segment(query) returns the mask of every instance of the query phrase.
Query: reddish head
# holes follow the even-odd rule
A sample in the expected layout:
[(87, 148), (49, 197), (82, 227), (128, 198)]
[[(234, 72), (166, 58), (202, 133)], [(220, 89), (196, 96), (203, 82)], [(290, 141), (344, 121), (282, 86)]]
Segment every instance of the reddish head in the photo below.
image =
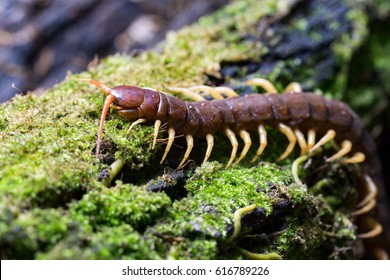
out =
[(96, 152), (96, 157), (98, 157), (100, 150), (101, 139), (103, 126), (109, 109), (112, 104), (117, 109), (126, 111), (126, 118), (131, 119), (137, 119), (142, 117), (142, 113), (139, 109), (139, 106), (143, 103), (144, 99), (144, 92), (142, 88), (130, 86), (119, 86), (112, 88), (102, 83), (92, 79), (81, 78), (80, 80), (88, 82), (95, 85), (101, 89), (107, 96), (104, 102), (100, 121), (99, 126), (97, 143)]

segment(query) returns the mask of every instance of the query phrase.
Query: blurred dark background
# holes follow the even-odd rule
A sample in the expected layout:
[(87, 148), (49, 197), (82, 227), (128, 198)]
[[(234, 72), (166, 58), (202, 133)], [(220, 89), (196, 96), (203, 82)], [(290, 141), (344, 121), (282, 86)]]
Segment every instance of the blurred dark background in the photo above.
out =
[(95, 58), (101, 58), (110, 54), (119, 53), (134, 53), (144, 49), (152, 48), (165, 37), (165, 33), (170, 30), (176, 30), (195, 21), (201, 16), (212, 12), (229, 1), (225, 0), (67, 0), (0, 0), (0, 103), (12, 98), (15, 94), (32, 90), (42, 91), (63, 79), (68, 71), (75, 73), (86, 69), (88, 64)]

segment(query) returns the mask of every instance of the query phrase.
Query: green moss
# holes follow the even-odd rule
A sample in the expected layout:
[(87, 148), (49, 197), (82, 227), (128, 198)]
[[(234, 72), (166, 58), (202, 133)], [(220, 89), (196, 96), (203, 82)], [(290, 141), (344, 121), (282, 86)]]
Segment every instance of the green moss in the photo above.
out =
[(218, 245), (217, 241), (213, 240), (197, 239), (198, 240), (191, 241), (179, 242), (172, 245), (166, 257), (167, 259), (182, 260), (194, 259), (197, 260), (217, 259), (220, 257), (217, 255), (218, 249)]
[(278, 237), (276, 243), (278, 247), (278, 251), (282, 252), (285, 259), (313, 259), (317, 258), (316, 251), (319, 247), (324, 245), (325, 237), (323, 233), (320, 228), (313, 223), (313, 219), (306, 219), (302, 216), (301, 219), (294, 219), (289, 221), (287, 229)]
[(64, 211), (51, 209), (36, 209), (23, 213), (14, 207), (2, 203), (0, 206), (0, 248), (2, 248), (0, 255), (2, 259), (12, 259), (16, 258), (21, 259), (33, 259), (36, 253), (49, 247), (52, 246), (61, 240), (66, 235), (67, 229), (68, 217), (64, 215)]
[(59, 243), (46, 253), (42, 253), (38, 255), (38, 259), (161, 259), (151, 248), (152, 244), (151, 240), (145, 238), (130, 226), (123, 223), (122, 225), (113, 227), (111, 226), (100, 228), (99, 232), (90, 234), (83, 240), (83, 244), (67, 239)]
[(163, 215), (167, 208), (171, 203), (170, 199), (163, 193), (148, 193), (141, 188), (125, 184), (118, 184), (114, 187), (109, 189), (104, 189), (97, 191), (93, 190), (83, 196), (81, 200), (72, 204), (69, 209), (70, 217), (74, 220), (89, 224), (94, 228), (105, 225), (110, 226), (117, 226), (123, 224), (128, 224), (137, 229), (143, 229), (159, 216)]

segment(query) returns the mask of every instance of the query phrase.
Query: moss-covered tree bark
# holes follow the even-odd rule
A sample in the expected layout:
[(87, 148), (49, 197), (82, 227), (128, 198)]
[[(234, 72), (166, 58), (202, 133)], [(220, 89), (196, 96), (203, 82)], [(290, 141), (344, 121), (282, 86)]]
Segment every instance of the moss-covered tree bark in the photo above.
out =
[[(141, 124), (127, 134), (129, 123), (111, 114), (105, 123), (102, 147), (103, 160), (97, 164), (94, 155), (97, 127), (103, 100), (99, 90), (74, 78), (89, 77), (111, 85), (128, 84), (153, 88), (167, 92), (167, 86), (188, 86), (202, 84), (229, 86), (243, 94), (254, 89), (242, 85), (241, 81), (255, 76), (272, 80), (280, 92), (290, 81), (299, 81), (305, 90), (320, 91), (327, 96), (348, 101), (360, 113), (384, 98), (376, 87), (367, 87), (373, 94), (351, 95), (350, 61), (368, 36), (369, 18), (386, 17), (390, 9), (386, 3), (366, 1), (262, 1), (235, 1), (213, 15), (203, 18), (199, 22), (176, 33), (171, 33), (159, 48), (133, 57), (122, 55), (111, 56), (86, 72), (76, 75), (69, 74), (66, 80), (40, 96), (32, 94), (17, 97), (0, 107), (0, 254), (2, 259), (64, 259), (209, 259), (274, 258), (293, 259), (359, 258), (363, 255), (351, 212), (358, 201), (357, 187), (360, 170), (358, 165), (326, 164), (322, 158), (335, 152), (331, 144), (300, 169), (300, 178), (304, 183), (295, 181), (290, 170), (292, 163), (299, 155), (298, 150), (281, 162), (275, 162), (287, 145), (286, 137), (274, 129), (268, 128), (269, 143), (258, 164), (250, 164), (250, 156), (237, 166), (225, 170), (222, 165), (230, 157), (230, 142), (222, 135), (217, 137), (210, 162), (200, 165), (205, 149), (205, 140), (196, 140), (191, 163), (179, 172), (175, 170), (183, 155), (182, 139), (178, 139), (168, 158), (162, 165), (158, 163), (165, 145), (162, 140), (155, 151), (151, 149), (153, 127)], [(121, 171), (108, 187), (104, 183), (110, 172), (110, 164), (119, 159), (125, 163)], [(390, 71), (386, 63), (378, 63), (377, 70)], [(252, 137), (255, 144), (249, 152), (253, 155), (257, 148), (257, 134)], [(383, 54), (382, 44), (377, 44), (375, 50)], [(160, 139), (167, 137), (161, 132)]]

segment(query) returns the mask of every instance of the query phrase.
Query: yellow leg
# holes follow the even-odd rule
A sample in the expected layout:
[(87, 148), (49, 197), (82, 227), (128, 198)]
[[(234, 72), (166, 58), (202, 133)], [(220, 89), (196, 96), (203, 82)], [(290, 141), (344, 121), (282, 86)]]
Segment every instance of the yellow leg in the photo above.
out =
[(291, 128), (284, 124), (280, 123), (278, 127), (281, 132), (288, 138), (289, 142), (289, 143), (285, 151), (278, 159), (278, 161), (285, 159), (292, 151), (293, 150), (297, 140), (296, 139), (295, 135)]
[(243, 255), (252, 260), (281, 260), (283, 259), (281, 256), (274, 252), (264, 254), (258, 253), (254, 253), (244, 249), (240, 248), (239, 249), (239, 250)]
[(109, 187), (111, 183), (111, 182), (119, 173), (122, 169), (126, 162), (124, 158), (120, 157), (120, 158), (115, 160), (110, 166), (110, 169), (109, 176), (102, 181), (103, 184), (107, 187)]
[(175, 87), (167, 87), (167, 89), (173, 92), (182, 94), (183, 95), (187, 96), (187, 97), (196, 101), (199, 101), (206, 100), (204, 97), (199, 94), (194, 92), (190, 90), (185, 88)]
[(205, 163), (208, 159), (211, 154), (211, 152), (213, 148), (214, 143), (214, 139), (213, 135), (209, 134), (207, 134), (206, 137), (207, 144), (207, 148), (205, 156), (203, 163)]
[(156, 120), (154, 126), (154, 131), (153, 140), (152, 149), (154, 149), (156, 144), (159, 130), (161, 125), (161, 121), (160, 120)]
[(260, 145), (256, 153), (256, 154), (251, 161), (252, 163), (254, 162), (260, 157), (264, 150), (267, 145), (267, 133), (264, 126), (263, 125), (259, 125), (258, 130), (259, 135), (260, 139)]
[(269, 81), (265, 79), (259, 78), (254, 78), (245, 82), (246, 85), (256, 86), (261, 87), (266, 90), (267, 93), (277, 93), (277, 91), (273, 84)]
[(232, 150), (230, 158), (225, 168), (227, 169), (231, 164), (236, 156), (237, 151), (238, 147), (238, 142), (236, 137), (234, 133), (231, 129), (227, 128), (225, 129), (225, 133), (230, 141), (232, 146)]
[(367, 194), (365, 198), (357, 205), (357, 208), (361, 208), (370, 203), (370, 201), (374, 200), (378, 193), (378, 189), (376, 185), (372, 179), (369, 175), (365, 174), (364, 177), (364, 179), (366, 183), (365, 185), (367, 189)]
[(193, 135), (188, 134), (185, 136), (187, 144), (187, 149), (184, 155), (182, 160), (177, 168), (178, 169), (180, 169), (183, 165), (189, 156), (191, 152), (194, 145), (194, 140), (192, 136)]
[(328, 162), (334, 161), (335, 160), (341, 157), (342, 157), (351, 151), (352, 147), (352, 145), (351, 141), (347, 140), (344, 140), (341, 145), (341, 149), (335, 154), (326, 160)]
[(243, 130), (242, 130), (238, 132), (240, 133), (239, 134), (242, 139), (243, 140), (245, 145), (242, 151), (240, 156), (233, 165), (235, 165), (239, 163), (246, 155), (252, 143), (250, 136), (250, 135), (247, 131)]
[(240, 208), (234, 212), (233, 220), (234, 222), (234, 230), (233, 234), (230, 238), (230, 240), (233, 240), (239, 236), (241, 229), (241, 219), (243, 215), (248, 213), (256, 209), (257, 205), (255, 204), (251, 204), (251, 205), (241, 208)]
[(374, 219), (370, 217), (367, 217), (366, 220), (367, 225), (371, 227), (372, 229), (368, 232), (360, 234), (357, 234), (357, 237), (361, 239), (363, 239), (372, 238), (377, 236), (382, 233), (383, 229), (383, 228), (379, 222)]
[(290, 83), (285, 89), (284, 92), (287, 93), (293, 92), (297, 93), (298, 92), (302, 92), (302, 89), (299, 83), (295, 82)]
[(389, 260), (389, 256), (387, 252), (383, 249), (378, 246), (374, 248), (371, 249), (375, 252), (374, 254), (376, 259), (379, 260)]
[(130, 126), (127, 133), (129, 133), (135, 125), (142, 123), (144, 123), (148, 120), (144, 118), (140, 118), (142, 119), (139, 119), (133, 122)]
[(175, 134), (175, 130), (173, 128), (169, 128), (168, 131), (168, 142), (163, 156), (160, 162), (161, 165), (162, 163), (165, 159), (171, 147), (174, 140)]
[(301, 149), (301, 155), (303, 155), (307, 153), (307, 145), (306, 140), (303, 134), (299, 129), (295, 129), (294, 132), (297, 139), (299, 145)]
[(331, 140), (336, 136), (336, 132), (335, 131), (331, 129), (332, 130), (328, 130), (326, 134), (308, 151), (311, 152), (312, 152), (325, 144)]
[(307, 151), (310, 151), (315, 144), (316, 134), (315, 130), (311, 129), (308, 131), (307, 146)]
[[(299, 173), (298, 175), (299, 167), (302, 163), (306, 161), (311, 157), (318, 153), (320, 151), (318, 150), (317, 150), (312, 153), (307, 154), (303, 155), (296, 159), (294, 161), (292, 165), (292, 173), (294, 180), (297, 184), (302, 184), (302, 182), (299, 178)], [(317, 182), (316, 186), (318, 184)], [(325, 178), (324, 180), (326, 180)]]
[(362, 152), (359, 152), (355, 153), (352, 157), (345, 159), (343, 159), (343, 163), (360, 163), (364, 161), (365, 159), (365, 154), (361, 153)]
[(377, 204), (375, 199), (372, 200), (364, 206), (352, 212), (351, 211), (351, 216), (358, 216), (367, 213), (373, 209)]
[(207, 86), (199, 85), (201, 86), (194, 86), (190, 88), (189, 89), (189, 90), (199, 92), (204, 92), (208, 94), (215, 99), (220, 100), (224, 99), (221, 93), (214, 89), (214, 88)]
[(236, 97), (240, 95), (237, 93), (232, 89), (228, 87), (216, 87), (215, 90), (222, 94), (224, 94), (228, 97)]

